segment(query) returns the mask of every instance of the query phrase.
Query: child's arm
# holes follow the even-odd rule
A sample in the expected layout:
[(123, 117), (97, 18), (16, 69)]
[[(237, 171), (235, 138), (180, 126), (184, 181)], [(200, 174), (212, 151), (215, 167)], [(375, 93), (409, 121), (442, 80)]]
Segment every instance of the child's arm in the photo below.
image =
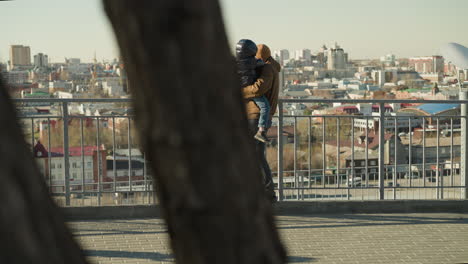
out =
[(254, 84), (247, 86), (242, 88), (242, 94), (244, 99), (249, 99), (262, 96), (263, 95), (269, 91), (272, 87), (273, 77), (274, 77), (273, 72), (270, 65), (266, 65), (264, 66), (263, 67), (262, 72), (260, 76), (256, 81)]

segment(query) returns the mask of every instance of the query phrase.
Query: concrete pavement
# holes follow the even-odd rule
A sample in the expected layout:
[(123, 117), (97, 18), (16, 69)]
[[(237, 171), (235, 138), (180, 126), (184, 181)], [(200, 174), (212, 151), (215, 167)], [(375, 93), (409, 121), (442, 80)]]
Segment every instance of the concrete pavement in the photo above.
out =
[[(277, 216), (277, 223), (284, 243), (289, 251), (289, 263), (435, 263), (468, 263), (468, 214), (455, 214), (371, 214), (313, 215)], [(137, 220), (116, 220), (82, 221), (69, 222), (70, 227), (83, 248), (91, 263), (174, 263), (167, 241), (167, 235), (165, 225), (161, 219), (141, 219)]]

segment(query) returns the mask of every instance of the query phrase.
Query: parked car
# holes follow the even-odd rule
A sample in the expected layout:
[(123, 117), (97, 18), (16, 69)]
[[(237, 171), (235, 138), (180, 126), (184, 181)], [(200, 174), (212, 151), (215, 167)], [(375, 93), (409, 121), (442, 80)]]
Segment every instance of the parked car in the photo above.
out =
[(357, 187), (361, 186), (362, 182), (362, 181), (361, 177), (355, 177), (354, 180), (351, 176), (348, 180), (348, 186), (351, 187)]
[(436, 182), (436, 180), (437, 182), (436, 177), (428, 177), (427, 180), (429, 182)]
[(405, 174), (405, 179), (418, 179), (420, 178), (419, 173), (415, 172), (412, 172), (411, 175), (407, 174)]

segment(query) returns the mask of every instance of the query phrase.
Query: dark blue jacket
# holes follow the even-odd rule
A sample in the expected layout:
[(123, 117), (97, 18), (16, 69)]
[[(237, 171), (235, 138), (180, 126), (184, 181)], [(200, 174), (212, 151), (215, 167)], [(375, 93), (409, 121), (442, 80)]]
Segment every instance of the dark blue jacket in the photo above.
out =
[(252, 85), (257, 80), (258, 76), (258, 68), (264, 64), (261, 60), (256, 60), (255, 56), (257, 52), (257, 46), (252, 40), (242, 39), (237, 43), (236, 48), (236, 57), (238, 73), (240, 79), (241, 87), (246, 87), (244, 86)]

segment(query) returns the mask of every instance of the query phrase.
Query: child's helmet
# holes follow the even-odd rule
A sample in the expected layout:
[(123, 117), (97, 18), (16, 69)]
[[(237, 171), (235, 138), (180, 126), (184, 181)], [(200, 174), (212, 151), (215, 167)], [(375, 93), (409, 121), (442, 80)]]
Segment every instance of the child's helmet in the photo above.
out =
[(257, 52), (257, 46), (252, 40), (246, 39), (242, 39), (237, 43), (236, 48), (236, 57), (239, 58), (243, 58), (255, 56)]

